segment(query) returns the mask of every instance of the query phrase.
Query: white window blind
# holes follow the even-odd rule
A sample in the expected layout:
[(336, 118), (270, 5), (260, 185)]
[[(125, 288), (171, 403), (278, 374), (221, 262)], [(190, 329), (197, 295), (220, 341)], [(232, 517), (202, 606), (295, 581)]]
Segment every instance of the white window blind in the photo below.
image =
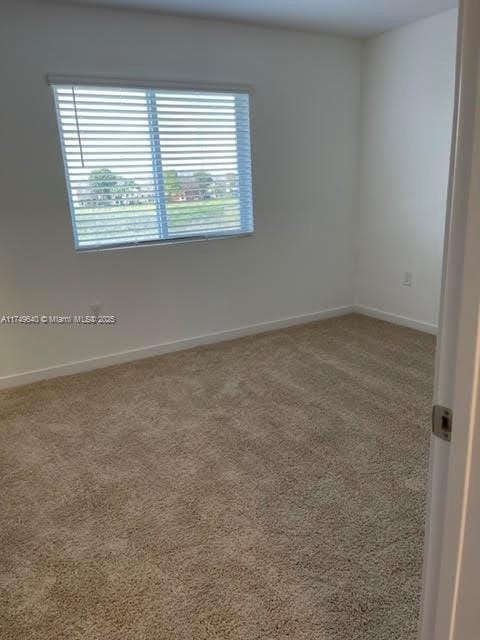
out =
[(50, 81), (53, 86), (68, 189), (76, 249), (89, 249), (196, 238), (247, 234), (253, 232), (253, 219), (250, 132), (250, 97), (247, 91), (197, 90), (122, 87), (114, 85), (96, 86)]

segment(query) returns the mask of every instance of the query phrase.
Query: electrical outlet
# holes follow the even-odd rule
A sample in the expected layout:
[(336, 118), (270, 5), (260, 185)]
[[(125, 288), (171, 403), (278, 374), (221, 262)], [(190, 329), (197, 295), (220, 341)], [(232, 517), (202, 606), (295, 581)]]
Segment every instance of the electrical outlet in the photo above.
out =
[(405, 272), (403, 276), (402, 285), (405, 286), (411, 287), (413, 284), (413, 276), (412, 272)]
[(101, 315), (102, 304), (100, 302), (96, 302), (89, 305), (90, 315), (94, 316), (98, 316), (97, 317)]

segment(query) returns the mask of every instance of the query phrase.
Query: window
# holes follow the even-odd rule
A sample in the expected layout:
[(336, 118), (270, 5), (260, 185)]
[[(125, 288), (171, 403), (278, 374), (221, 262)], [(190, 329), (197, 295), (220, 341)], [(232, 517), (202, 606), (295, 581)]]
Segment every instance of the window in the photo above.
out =
[(253, 215), (250, 140), (250, 97), (247, 91), (200, 90), (175, 88), (144, 88), (109, 85), (95, 86), (50, 79), (54, 92), (76, 248), (80, 250), (142, 244), (154, 242), (247, 234), (253, 232)]

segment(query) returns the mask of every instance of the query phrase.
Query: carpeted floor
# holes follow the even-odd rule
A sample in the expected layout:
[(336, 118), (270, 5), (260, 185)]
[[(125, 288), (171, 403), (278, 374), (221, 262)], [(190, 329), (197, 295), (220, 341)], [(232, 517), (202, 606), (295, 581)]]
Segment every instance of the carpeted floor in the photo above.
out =
[(0, 637), (4, 640), (414, 640), (418, 616), (434, 339), (426, 334), (353, 315), (19, 388), (0, 393), (1, 507), (0, 559), (1, 567)]

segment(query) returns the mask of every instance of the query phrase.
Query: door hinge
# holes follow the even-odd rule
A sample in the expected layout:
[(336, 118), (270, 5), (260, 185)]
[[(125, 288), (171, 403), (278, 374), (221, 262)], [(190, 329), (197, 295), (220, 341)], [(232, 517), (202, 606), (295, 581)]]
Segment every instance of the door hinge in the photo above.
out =
[(452, 412), (449, 408), (439, 405), (434, 405), (432, 413), (432, 428), (433, 434), (445, 441), (449, 442), (451, 441), (452, 427)]

